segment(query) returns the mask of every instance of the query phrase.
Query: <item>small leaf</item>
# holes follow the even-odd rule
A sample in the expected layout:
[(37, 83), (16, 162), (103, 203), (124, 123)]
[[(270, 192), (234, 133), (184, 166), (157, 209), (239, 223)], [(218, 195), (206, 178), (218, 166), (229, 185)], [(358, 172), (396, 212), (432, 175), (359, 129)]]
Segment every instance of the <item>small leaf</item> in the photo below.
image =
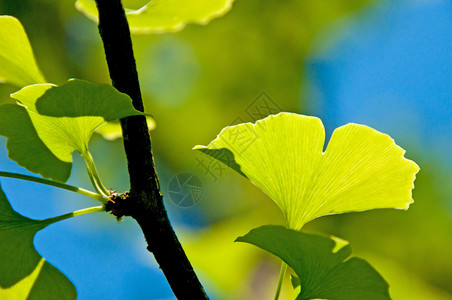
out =
[(11, 95), (14, 99), (18, 100), (21, 104), (0, 106), (0, 134), (8, 138), (9, 157), (21, 165), (33, 172), (41, 174), (43, 177), (61, 181), (66, 181), (69, 177), (72, 164), (72, 153), (75, 149), (83, 156), (87, 155), (89, 139), (96, 128), (108, 121), (134, 115), (144, 115), (134, 109), (128, 96), (119, 92), (111, 86), (91, 83), (80, 80), (71, 80), (60, 86), (56, 86), (49, 84), (41, 84), (28, 86)]
[(45, 80), (37, 65), (33, 54), (32, 49), (24, 29), (19, 20), (11, 16), (0, 16), (0, 82), (9, 83), (20, 87), (37, 83), (44, 83)]
[[(95, 132), (101, 135), (105, 139), (111, 141), (115, 140), (119, 138), (122, 138), (122, 131), (121, 126), (119, 121), (113, 121), (104, 124), (99, 127), (95, 130)], [(156, 128), (156, 124), (155, 120), (151, 117), (150, 116), (146, 116), (146, 120), (149, 132), (155, 129)]]
[(347, 259), (351, 253), (350, 245), (343, 246), (337, 249), (335, 240), (317, 235), (304, 233), (286, 228), (282, 226), (275, 226), (267, 225), (252, 230), (243, 237), (239, 237), (236, 241), (250, 243), (279, 257), (293, 269), (299, 278), (299, 282), (295, 281), (295, 287), (298, 283), (302, 288), (297, 300), (319, 299), (340, 300), (354, 300), (361, 299), (384, 300), (390, 299), (388, 290), (389, 286), (381, 276), (371, 265), (361, 258), (354, 257)]
[(35, 220), (24, 217), (13, 210), (8, 201), (0, 186), (0, 189), (0, 288), (0, 299), (34, 299), (38, 300), (43, 299), (76, 299), (76, 291), (74, 286), (66, 276), (42, 258), (35, 249), (33, 245), (33, 239), (36, 233), (52, 223), (52, 221), (42, 220)]
[(224, 163), (246, 177), (274, 200), (282, 210), (286, 217), (290, 228), (298, 230), (310, 220), (325, 215), (379, 208), (390, 208), (407, 209), (412, 200), (411, 193), (415, 176), (419, 169), (417, 164), (403, 157), (405, 151), (394, 143), (392, 138), (367, 126), (355, 124), (348, 124), (335, 130), (325, 152), (323, 150), (325, 134), (322, 122), (317, 118), (291, 113), (280, 113), (258, 121), (254, 124), (248, 123), (226, 127), (220, 133), (208, 146), (197, 146), (193, 148), (201, 151)]
[[(152, 0), (140, 9), (136, 10), (126, 9), (126, 16), (132, 33), (137, 34), (146, 34), (155, 33), (174, 32), (182, 30), (188, 23), (194, 23), (204, 25), (210, 22), (211, 19), (224, 15), (231, 9), (233, 0)], [(98, 15), (96, 5), (93, 0), (78, 0), (75, 4), (76, 8), (88, 17), (94, 21), (98, 22)]]
[(203, 277), (208, 279), (218, 291), (218, 297), (224, 299), (229, 299), (235, 297), (225, 297), (226, 294), (231, 295), (236, 292), (241, 287), (251, 284), (253, 276), (253, 271), (259, 263), (260, 259), (258, 248), (231, 243), (243, 230), (243, 228), (249, 228), (263, 219), (262, 215), (251, 212), (247, 212), (244, 217), (243, 213), (240, 217), (228, 218), (219, 222), (211, 224), (203, 229), (184, 232), (183, 230), (180, 235), (186, 253), (194, 267), (199, 272), (203, 274)]

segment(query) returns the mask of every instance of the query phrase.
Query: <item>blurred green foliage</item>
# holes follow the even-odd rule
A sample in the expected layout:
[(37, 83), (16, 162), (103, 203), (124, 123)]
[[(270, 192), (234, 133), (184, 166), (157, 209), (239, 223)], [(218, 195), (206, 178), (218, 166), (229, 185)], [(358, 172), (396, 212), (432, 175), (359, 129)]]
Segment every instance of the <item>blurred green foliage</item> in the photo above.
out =
[[(362, 9), (373, 9), (369, 0), (300, 0), (266, 1), (236, 0), (231, 11), (223, 17), (214, 20), (206, 26), (190, 25), (181, 32), (163, 35), (134, 36), (133, 41), (146, 110), (156, 118), (157, 126), (152, 134), (153, 146), (162, 186), (162, 193), (166, 194), (169, 180), (179, 172), (192, 172), (200, 177), (204, 186), (204, 195), (197, 207), (183, 210), (166, 201), (172, 218), (176, 221), (191, 216), (193, 222), (207, 223), (203, 229), (185, 229), (181, 234), (189, 255), (201, 276), (219, 298), (261, 299), (273, 294), (279, 268), (278, 261), (248, 246), (233, 244), (234, 239), (255, 227), (268, 223), (283, 224), (283, 217), (278, 208), (262, 192), (231, 170), (210, 169), (210, 173), (200, 165), (200, 154), (191, 150), (194, 145), (208, 143), (224, 126), (245, 121), (254, 121), (256, 116), (248, 116), (247, 109), (263, 90), (281, 110), (309, 114), (307, 94), (308, 84), (303, 65), (307, 57), (314, 51), (313, 42), (320, 34), (326, 39), (323, 44), (326, 48), (336, 37), (332, 25), (342, 19), (352, 17)], [(415, 202), (408, 211), (382, 210), (333, 216), (317, 219), (306, 225), (309, 230), (320, 231), (346, 239), (351, 243), (355, 255), (366, 258), (390, 282), (390, 291), (394, 299), (452, 299), (452, 261), (450, 257), (452, 229), (451, 212), (446, 210), (447, 188), (436, 184), (435, 178), (449, 176), (438, 171), (441, 163), (432, 159), (423, 161), (414, 192)], [(38, 64), (49, 81), (60, 85), (72, 76), (104, 84), (110, 82), (96, 25), (74, 9), (72, 1), (37, 0), (0, 1), (0, 13), (13, 15), (21, 20), (32, 44)], [(121, 141), (108, 142), (98, 137), (92, 140), (90, 147), (105, 184), (119, 191), (127, 188), (127, 176)], [(15, 91), (14, 86), (0, 86), (0, 96)], [(124, 1), (129, 8), (139, 8), (145, 1)], [(411, 155), (413, 149), (408, 149), (408, 158), (418, 161), (422, 155)], [(288, 277), (284, 293), (291, 294)], [(243, 272), (230, 272), (238, 265)], [(232, 275), (222, 283), (225, 274)], [(205, 261), (218, 263), (215, 267)]]

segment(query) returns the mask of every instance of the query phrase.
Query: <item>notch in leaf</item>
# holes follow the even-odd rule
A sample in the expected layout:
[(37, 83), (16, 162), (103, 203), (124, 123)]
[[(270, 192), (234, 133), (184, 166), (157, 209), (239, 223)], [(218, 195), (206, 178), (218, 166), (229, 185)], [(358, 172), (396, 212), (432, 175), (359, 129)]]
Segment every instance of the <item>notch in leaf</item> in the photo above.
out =
[(296, 300), (320, 299), (343, 300), (367, 299), (380, 300), (390, 300), (388, 285), (378, 272), (368, 263), (364, 260), (356, 257), (348, 258), (351, 253), (351, 247), (347, 244), (338, 245), (335, 240), (318, 235), (305, 233), (289, 229), (282, 226), (267, 225), (252, 230), (243, 237), (239, 237), (236, 241), (249, 243), (275, 255), (281, 259), (294, 270), (298, 277), (292, 280), (294, 287), (300, 284), (301, 290)]
[[(418, 165), (404, 157), (405, 150), (396, 145), (392, 138), (369, 127), (357, 124), (348, 124), (335, 130), (324, 153), (325, 130), (319, 118), (284, 112), (259, 120), (255, 124), (247, 123), (226, 127), (219, 134), (208, 146), (197, 146), (193, 148), (205, 153), (226, 164), (247, 178), (277, 203), (285, 215), (289, 228), (298, 230), (310, 220), (326, 215), (380, 208), (407, 209), (412, 200), (411, 191), (414, 187), (415, 174), (419, 171)], [(228, 156), (219, 154), (229, 152)]]

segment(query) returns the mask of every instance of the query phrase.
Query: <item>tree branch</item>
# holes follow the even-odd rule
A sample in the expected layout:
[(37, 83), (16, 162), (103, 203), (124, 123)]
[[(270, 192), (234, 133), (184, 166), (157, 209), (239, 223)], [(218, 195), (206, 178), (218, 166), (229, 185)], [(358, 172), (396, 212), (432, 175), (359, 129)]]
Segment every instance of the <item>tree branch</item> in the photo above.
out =
[[(135, 116), (121, 119), (121, 123), (130, 179), (130, 192), (124, 202), (128, 205), (127, 211), (140, 225), (148, 244), (148, 250), (153, 253), (155, 258), (167, 279), (174, 293), (178, 299), (208, 299), (173, 230), (164, 207), (162, 196), (159, 189), (159, 181), (155, 168), (151, 148), (151, 143), (145, 117), (141, 116)], [(138, 110), (144, 111), (132, 46), (127, 20), (120, 0), (96, 0), (97, 7), (99, 12), (99, 30), (104, 46), (108, 66), (113, 86), (122, 92), (127, 94), (132, 98), (134, 107)]]

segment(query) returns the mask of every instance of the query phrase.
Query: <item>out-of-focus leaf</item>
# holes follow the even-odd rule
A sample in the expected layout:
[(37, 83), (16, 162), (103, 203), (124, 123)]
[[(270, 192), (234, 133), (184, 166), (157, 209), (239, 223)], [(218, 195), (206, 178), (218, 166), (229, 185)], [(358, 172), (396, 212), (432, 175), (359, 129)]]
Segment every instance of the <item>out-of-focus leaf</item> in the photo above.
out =
[(247, 247), (237, 247), (233, 242), (237, 235), (243, 232), (243, 228), (248, 228), (257, 224), (262, 223), (262, 216), (255, 214), (246, 214), (246, 216), (229, 220), (222, 221), (200, 231), (194, 232), (187, 231), (182, 233), (181, 238), (186, 252), (198, 274), (205, 279), (206, 283), (215, 287), (217, 291), (222, 297), (231, 298), (236, 298), (238, 291), (242, 297), (244, 292), (244, 287), (249, 285), (250, 277), (253, 269), (258, 263), (260, 259), (255, 248)]
[[(434, 285), (423, 277), (413, 272), (411, 266), (404, 267), (399, 261), (393, 260), (386, 256), (382, 256), (376, 253), (369, 252), (361, 253), (361, 256), (366, 258), (372, 265), (376, 267), (381, 275), (390, 283), (389, 292), (393, 299), (402, 300), (420, 300), (429, 299), (452, 300), (452, 295), (445, 290), (439, 287)], [(382, 241), (379, 238), (379, 243)]]
[[(119, 122), (120, 121), (111, 121), (113, 122), (108, 122), (102, 125), (95, 130), (95, 132), (100, 134), (104, 139), (112, 141), (122, 137), (122, 133), (121, 126)], [(146, 115), (146, 119), (149, 132), (150, 131), (154, 130), (156, 128), (156, 124), (155, 120), (151, 117)]]
[(224, 163), (246, 177), (274, 200), (282, 210), (291, 229), (299, 229), (310, 220), (325, 215), (381, 208), (390, 208), (407, 209), (412, 200), (411, 193), (415, 176), (419, 169), (416, 163), (403, 157), (405, 150), (396, 145), (391, 137), (364, 125), (348, 124), (335, 130), (325, 152), (323, 152), (325, 134), (322, 122), (319, 118), (290, 113), (280, 113), (258, 121), (254, 124), (246, 123), (224, 128), (217, 137), (207, 146), (197, 146), (193, 148), (199, 150)]
[(71, 80), (60, 86), (48, 84), (29, 85), (10, 96), (20, 103), (0, 106), (0, 134), (8, 138), (9, 157), (32, 172), (38, 173), (47, 178), (61, 181), (65, 181), (69, 178), (72, 162), (71, 154), (75, 149), (83, 156), (88, 155), (88, 142), (95, 129), (105, 122), (133, 115), (144, 115), (134, 109), (128, 96), (119, 92), (111, 86), (91, 83), (80, 80)]
[(385, 300), (390, 299), (387, 283), (369, 263), (362, 259), (355, 257), (347, 259), (351, 253), (350, 245), (343, 246), (338, 248), (335, 241), (329, 238), (288, 229), (282, 226), (267, 225), (252, 230), (243, 237), (239, 237), (236, 241), (249, 243), (257, 246), (279, 257), (295, 271), (299, 279), (301, 290), (297, 300), (319, 299), (342, 300), (370, 299), (375, 300)]
[[(139, 34), (174, 32), (181, 30), (189, 23), (193, 23), (205, 25), (212, 19), (226, 14), (232, 7), (233, 0), (152, 0), (140, 9), (134, 10), (126, 9), (126, 16), (132, 33)], [(98, 18), (97, 9), (94, 0), (77, 0), (75, 5), (77, 9), (83, 13), (89, 18), (97, 22)]]
[(45, 79), (41, 73), (36, 63), (30, 43), (23, 27), (19, 20), (11, 16), (0, 16), (0, 82), (8, 83), (22, 87), (28, 85), (38, 83), (44, 83)]
[(13, 210), (0, 187), (0, 286), (0, 299), (28, 299), (32, 300), (51, 299), (76, 299), (76, 289), (67, 277), (38, 254), (33, 245), (33, 238), (38, 231), (53, 223), (53, 221), (43, 220), (35, 220), (24, 217)]

